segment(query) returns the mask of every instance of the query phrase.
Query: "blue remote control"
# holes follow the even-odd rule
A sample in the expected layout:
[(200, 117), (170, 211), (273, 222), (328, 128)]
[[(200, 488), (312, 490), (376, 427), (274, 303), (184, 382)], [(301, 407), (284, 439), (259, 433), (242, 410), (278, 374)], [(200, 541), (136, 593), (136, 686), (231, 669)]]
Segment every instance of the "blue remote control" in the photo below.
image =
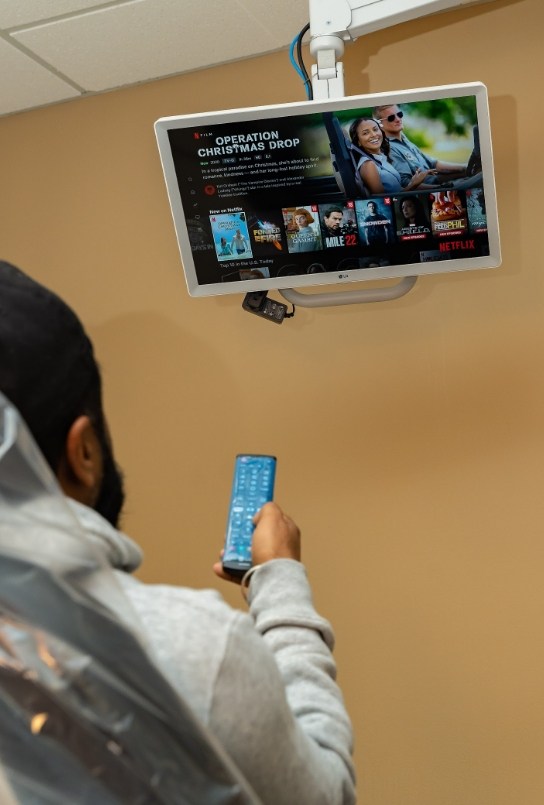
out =
[(276, 463), (275, 456), (262, 455), (240, 454), (236, 458), (223, 558), (222, 562), (224, 571), (235, 576), (242, 576), (251, 566), (251, 545), (254, 528), (253, 517), (264, 504), (273, 499)]

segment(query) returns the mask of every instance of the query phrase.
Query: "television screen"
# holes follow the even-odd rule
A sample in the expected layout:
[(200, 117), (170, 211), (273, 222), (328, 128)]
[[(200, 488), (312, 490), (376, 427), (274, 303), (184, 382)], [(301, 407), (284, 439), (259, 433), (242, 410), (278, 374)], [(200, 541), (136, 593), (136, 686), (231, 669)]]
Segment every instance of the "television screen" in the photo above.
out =
[(154, 126), (188, 290), (194, 296), (289, 288), (500, 266), (500, 249), (487, 93), (483, 83), (470, 83), (349, 97), (161, 118)]

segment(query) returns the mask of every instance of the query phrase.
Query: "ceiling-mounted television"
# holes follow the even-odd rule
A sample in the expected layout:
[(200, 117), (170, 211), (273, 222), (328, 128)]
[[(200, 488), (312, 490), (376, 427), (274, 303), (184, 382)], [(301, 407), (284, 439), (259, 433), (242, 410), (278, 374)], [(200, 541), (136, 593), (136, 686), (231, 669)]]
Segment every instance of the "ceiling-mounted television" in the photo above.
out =
[(188, 291), (196, 296), (291, 288), (496, 267), (501, 261), (487, 88), (476, 82), (346, 97), (160, 118), (154, 126)]

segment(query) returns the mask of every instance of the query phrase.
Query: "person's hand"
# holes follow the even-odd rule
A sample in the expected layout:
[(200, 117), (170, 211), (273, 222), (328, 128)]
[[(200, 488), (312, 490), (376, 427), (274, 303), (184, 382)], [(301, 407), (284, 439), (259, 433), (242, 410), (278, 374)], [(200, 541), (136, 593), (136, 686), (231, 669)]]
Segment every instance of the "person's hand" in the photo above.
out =
[(437, 171), (434, 169), (422, 170), (421, 168), (417, 168), (411, 180), (408, 185), (403, 189), (407, 190), (414, 189), (420, 186), (429, 175), (436, 175)]
[[(254, 518), (255, 528), (252, 540), (252, 565), (259, 565), (274, 559), (285, 558), (300, 561), (301, 553), (301, 546), (300, 531), (292, 519), (282, 511), (276, 503), (270, 502), (264, 505)], [(225, 580), (240, 584), (241, 579), (225, 574), (220, 561), (214, 564), (213, 569), (217, 576)]]
[(256, 527), (253, 535), (252, 546), (252, 564), (257, 565), (277, 558), (286, 558), (300, 561), (301, 547), (300, 531), (292, 519), (282, 511), (276, 503), (270, 502), (265, 504), (255, 516), (254, 521)]

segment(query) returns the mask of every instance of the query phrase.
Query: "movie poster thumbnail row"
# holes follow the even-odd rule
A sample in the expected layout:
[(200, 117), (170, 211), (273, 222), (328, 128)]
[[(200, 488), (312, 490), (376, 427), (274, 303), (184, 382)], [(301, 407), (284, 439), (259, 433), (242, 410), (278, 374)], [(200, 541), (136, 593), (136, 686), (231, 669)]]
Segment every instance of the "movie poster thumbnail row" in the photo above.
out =
[(384, 247), (417, 241), (413, 246), (471, 234), (487, 233), (485, 199), (482, 187), (468, 190), (450, 190), (359, 199), (338, 204), (304, 204), (256, 214), (239, 211), (210, 214), (211, 231), (218, 261), (244, 260), (259, 256), (277, 256), (281, 253), (297, 254), (349, 247)]

